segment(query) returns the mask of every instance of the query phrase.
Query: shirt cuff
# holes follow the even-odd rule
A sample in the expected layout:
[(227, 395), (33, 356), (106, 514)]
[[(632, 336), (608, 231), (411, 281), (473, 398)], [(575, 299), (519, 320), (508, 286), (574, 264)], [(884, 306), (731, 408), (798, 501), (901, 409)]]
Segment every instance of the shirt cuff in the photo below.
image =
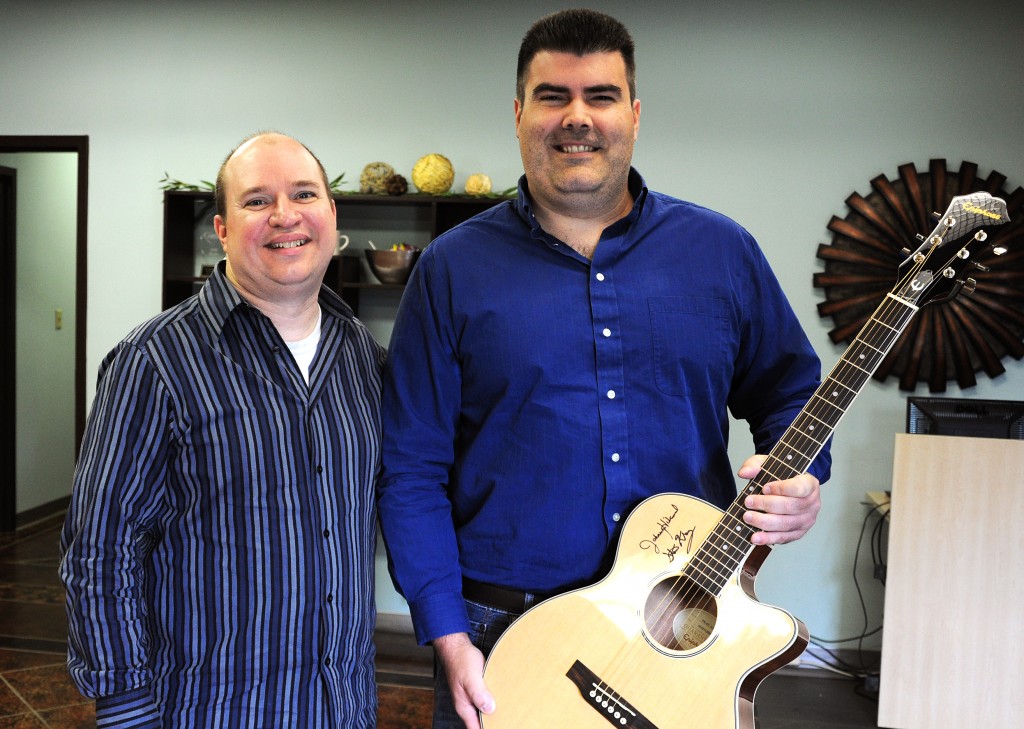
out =
[(161, 723), (159, 712), (155, 704), (149, 687), (147, 686), (117, 694), (96, 698), (96, 729), (116, 728), (147, 729), (160, 729)]
[(464, 600), (460, 592), (433, 594), (410, 602), (410, 611), (417, 640), (420, 645), (424, 645), (435, 639), (450, 634), (471, 632)]

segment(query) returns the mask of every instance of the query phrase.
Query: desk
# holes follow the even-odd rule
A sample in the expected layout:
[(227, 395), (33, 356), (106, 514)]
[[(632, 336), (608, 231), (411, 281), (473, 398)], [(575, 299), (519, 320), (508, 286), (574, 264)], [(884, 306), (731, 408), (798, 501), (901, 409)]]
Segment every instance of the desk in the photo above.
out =
[(976, 727), (1024, 727), (1024, 620), (1021, 615), (1024, 591), (1024, 441), (897, 434), (892, 489), (878, 724), (889, 729), (962, 729)]

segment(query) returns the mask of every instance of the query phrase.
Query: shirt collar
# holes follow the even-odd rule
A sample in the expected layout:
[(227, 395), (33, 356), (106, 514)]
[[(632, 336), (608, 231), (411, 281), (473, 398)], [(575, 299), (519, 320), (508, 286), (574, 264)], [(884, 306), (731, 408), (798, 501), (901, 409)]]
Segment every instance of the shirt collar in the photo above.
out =
[[(622, 219), (628, 225), (635, 221), (641, 213), (647, 198), (648, 188), (640, 173), (634, 168), (630, 167), (627, 184), (630, 193), (634, 201), (633, 206), (629, 214)], [(533, 211), (533, 202), (529, 195), (528, 182), (525, 174), (519, 178), (516, 206), (517, 213), (534, 230), (541, 229)]]
[[(239, 309), (259, 312), (258, 308), (252, 305), (242, 297), (226, 275), (226, 260), (221, 260), (217, 265), (199, 294), (198, 308), (210, 327), (219, 337), (227, 322), (234, 312)], [(340, 319), (344, 324), (354, 320), (354, 314), (345, 302), (334, 292), (321, 285), (318, 298), (325, 324), (328, 316)]]

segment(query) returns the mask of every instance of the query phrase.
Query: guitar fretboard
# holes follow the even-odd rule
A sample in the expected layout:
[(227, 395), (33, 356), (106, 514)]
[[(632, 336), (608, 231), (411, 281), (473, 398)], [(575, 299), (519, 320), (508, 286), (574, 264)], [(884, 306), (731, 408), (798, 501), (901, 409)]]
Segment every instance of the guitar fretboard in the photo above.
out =
[(756, 530), (744, 522), (743, 516), (747, 509), (743, 504), (746, 497), (760, 492), (765, 484), (794, 477), (806, 470), (831, 436), (839, 421), (908, 325), (918, 308), (890, 293), (876, 310), (839, 361), (770, 452), (759, 474), (746, 485), (707, 539), (701, 545), (684, 570), (684, 575), (712, 594), (718, 594), (738, 570), (753, 548), (750, 539)]

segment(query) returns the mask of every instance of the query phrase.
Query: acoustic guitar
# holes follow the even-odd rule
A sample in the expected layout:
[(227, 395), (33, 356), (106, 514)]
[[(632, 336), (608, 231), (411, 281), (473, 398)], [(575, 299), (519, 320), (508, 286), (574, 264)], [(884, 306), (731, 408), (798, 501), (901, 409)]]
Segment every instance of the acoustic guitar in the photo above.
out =
[(951, 298), (974, 283), (965, 273), (975, 266), (986, 237), (984, 227), (1009, 222), (1004, 201), (983, 192), (955, 197), (934, 230), (900, 266), (898, 280), (834, 368), (772, 450), (758, 475), (748, 483), (725, 512), (694, 497), (667, 492), (640, 502), (624, 524), (611, 572), (597, 584), (548, 599), (524, 613), (498, 640), (485, 665), (484, 678), (495, 697), (498, 710), (480, 718), (485, 729), (604, 729), (609, 725), (629, 729), (718, 729), (753, 728), (753, 697), (760, 681), (801, 654), (809, 641), (806, 627), (787, 611), (757, 602), (753, 579), (771, 548), (750, 544), (754, 529), (744, 522), (744, 499), (772, 481), (788, 479), (805, 471), (921, 305)]

